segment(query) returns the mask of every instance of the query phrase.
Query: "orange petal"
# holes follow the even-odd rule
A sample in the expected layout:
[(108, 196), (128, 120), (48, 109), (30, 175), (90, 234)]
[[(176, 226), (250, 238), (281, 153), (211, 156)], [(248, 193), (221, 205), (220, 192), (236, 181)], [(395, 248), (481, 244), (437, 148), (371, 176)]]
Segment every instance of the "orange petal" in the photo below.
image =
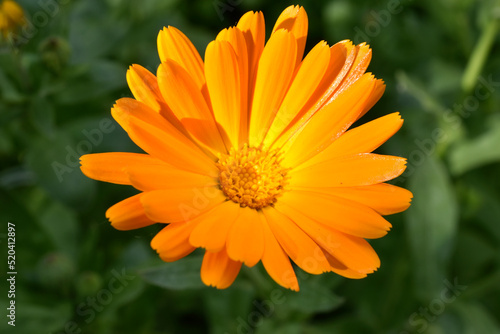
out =
[(263, 225), (264, 239), (264, 252), (262, 258), (262, 263), (270, 276), (279, 284), (284, 287), (295, 291), (299, 291), (298, 281), (293, 268), (290, 262), (289, 258), (276, 239), (266, 221)]
[(410, 205), (411, 200), (413, 196), (411, 192), (403, 188), (384, 183), (357, 187), (316, 188), (313, 190), (316, 192), (344, 198), (362, 204), (371, 208), (382, 215), (388, 215), (398, 213), (406, 210)]
[(166, 262), (174, 262), (188, 255), (196, 249), (188, 241), (190, 233), (197, 224), (193, 221), (183, 223), (175, 224), (171, 224), (162, 229), (151, 241), (151, 247), (156, 250), (162, 260)]
[(365, 115), (380, 99), (384, 93), (386, 88), (385, 83), (381, 80), (377, 80), (375, 84), (374, 90), (373, 90), (365, 104), (364, 108), (358, 117), (358, 119)]
[(339, 197), (307, 191), (294, 190), (284, 193), (278, 200), (288, 206), (294, 208), (305, 216), (322, 224), (327, 225), (344, 233), (363, 238), (378, 238), (384, 236), (392, 225), (373, 210), (361, 204)]
[(361, 43), (355, 47), (356, 51), (356, 57), (345, 78), (336, 91), (332, 98), (333, 99), (344, 90), (349, 87), (365, 73), (368, 66), (371, 60), (372, 52), (369, 46), (365, 43)]
[(305, 271), (312, 274), (320, 274), (329, 271), (330, 265), (320, 247), (304, 232), (292, 221), (288, 217), (271, 207), (267, 207), (262, 209), (268, 224), (271, 230), (283, 249), (296, 264)]
[(301, 64), (295, 77), (274, 119), (271, 127), (265, 138), (264, 143), (264, 147), (270, 147), (274, 141), (297, 115), (315, 91), (325, 73), (330, 62), (330, 49), (325, 41), (319, 43), (310, 51)]
[(228, 255), (232, 260), (242, 262), (250, 268), (259, 262), (262, 256), (264, 249), (264, 239), (262, 223), (261, 219), (263, 218), (256, 210), (249, 208), (240, 208), (240, 214), (236, 220), (232, 225), (227, 237), (227, 246), (226, 246)]
[[(163, 97), (170, 108), (186, 129), (204, 144), (210, 148), (217, 152), (227, 152), (218, 129), (213, 115), (202, 94), (198, 89), (195, 82), (187, 71), (175, 61), (169, 59), (158, 67), (158, 78), (159, 88)], [(200, 121), (203, 127), (199, 126), (197, 122), (193, 122), (193, 119)]]
[(322, 161), (344, 156), (352, 155), (360, 153), (368, 153), (373, 151), (385, 142), (401, 128), (403, 121), (398, 113), (394, 113), (384, 116), (355, 128), (351, 129), (343, 134), (330, 145), (321, 152), (315, 156), (303, 163), (300, 168), (302, 168), (313, 165)]
[(146, 215), (140, 201), (143, 194), (140, 193), (115, 204), (106, 211), (106, 216), (110, 221), (113, 227), (119, 230), (131, 230), (140, 228), (154, 224), (155, 222), (149, 219)]
[(406, 159), (398, 157), (365, 153), (356, 155), (344, 156), (324, 161), (307, 167), (294, 169), (289, 172), (290, 178), (290, 185), (301, 187), (340, 187), (361, 186), (381, 183), (393, 179), (402, 174), (406, 167)]
[(97, 153), (84, 155), (80, 157), (81, 171), (88, 177), (96, 180), (119, 184), (130, 185), (131, 183), (128, 175), (125, 170), (127, 167), (145, 165), (154, 165), (167, 166), (164, 162), (151, 156), (146, 154), (130, 153), (113, 152), (111, 153)]
[(248, 140), (248, 128), (250, 121), (250, 116), (251, 106), (253, 99), (254, 92), (257, 73), (257, 69), (258, 63), (265, 45), (265, 24), (262, 12), (248, 12), (242, 16), (237, 25), (237, 28), (241, 31), (245, 37), (248, 55), (248, 89), (247, 100), (248, 106), (246, 124), (246, 131), (239, 137)]
[(163, 100), (157, 81), (156, 76), (140, 65), (132, 65), (128, 70), (126, 76), (128, 84), (136, 100), (144, 103), (154, 110), (159, 112), (161, 108), (160, 104)]
[(245, 37), (242, 31), (235, 27), (230, 27), (232, 28), (222, 30), (218, 35), (216, 39), (222, 41), (226, 41), (230, 43), (235, 52), (238, 63), (241, 93), (240, 117), (239, 142), (239, 147), (243, 146), (243, 144), (248, 143), (248, 94), (249, 90), (248, 86), (249, 80), (249, 56)]
[(205, 154), (189, 139), (163, 118), (147, 106), (137, 101), (130, 99), (119, 99), (112, 110), (112, 114), (115, 119), (127, 132), (132, 140), (144, 150), (154, 156), (179, 168), (207, 175), (212, 175), (216, 174), (216, 168), (213, 161)]
[(290, 167), (296, 166), (322, 151), (349, 128), (363, 110), (365, 103), (373, 89), (375, 84), (375, 80), (372, 75), (367, 74), (360, 79), (356, 83), (330, 103), (318, 110), (310, 120), (286, 146), (287, 153), (284, 157), (283, 164)]
[(380, 260), (376, 253), (367, 241), (361, 238), (345, 234), (338, 231), (329, 226), (316, 222), (293, 208), (284, 204), (279, 204), (283, 202), (278, 202), (275, 207), (279, 211), (285, 214), (291, 219), (321, 247), (344, 265), (351, 269), (364, 274), (371, 273), (380, 267)]
[(218, 252), (225, 247), (228, 233), (239, 214), (241, 208), (235, 203), (231, 201), (227, 201), (215, 207), (209, 212), (200, 217), (200, 221), (198, 225), (191, 234), (189, 241), (193, 246), (203, 248), (211, 252)]
[(248, 54), (249, 73), (255, 73), (258, 61), (264, 48), (265, 40), (265, 26), (264, 17), (262, 12), (251, 12), (251, 11), (244, 14), (240, 19), (237, 25), (237, 28), (242, 31), (246, 41)]
[(325, 251), (325, 255), (331, 265), (330, 270), (335, 273), (344, 277), (351, 279), (359, 279), (364, 278), (368, 275), (367, 274), (356, 271), (347, 267), (341, 263), (331, 255)]
[(140, 165), (126, 167), (126, 172), (129, 176), (130, 182), (135, 188), (144, 191), (174, 188), (203, 187), (218, 186), (218, 181), (216, 178), (185, 171), (166, 164), (158, 165), (147, 165), (144, 164)]
[(201, 280), (208, 286), (213, 286), (219, 289), (224, 289), (230, 286), (234, 281), (240, 270), (242, 263), (230, 259), (227, 254), (225, 248), (219, 252), (215, 253), (206, 250), (201, 269)]
[(286, 8), (280, 15), (277, 20), (273, 29), (273, 35), (277, 31), (281, 29), (285, 29), (293, 33), (296, 40), (297, 47), (296, 60), (296, 64), (299, 64), (303, 56), (307, 37), (308, 29), (308, 19), (307, 14), (303, 7), (299, 6), (293, 6), (293, 5)]
[(216, 121), (224, 128), (230, 140), (233, 147), (238, 147), (240, 126), (241, 93), (241, 81), (239, 65), (236, 54), (232, 46), (227, 41), (216, 41), (210, 43), (207, 47), (205, 55), (205, 73), (213, 110)]
[(208, 186), (201, 188), (194, 187), (192, 188), (180, 188), (157, 190), (144, 193), (141, 199), (141, 202), (148, 217), (153, 220), (164, 223), (169, 223), (182, 222), (190, 220), (209, 210), (215, 206), (225, 201), (227, 199), (217, 187)]
[(292, 34), (285, 30), (279, 30), (271, 36), (265, 47), (259, 62), (251, 113), (249, 136), (249, 140), (250, 146), (258, 147), (265, 136), (275, 116), (288, 89), (294, 73), (297, 48)]
[(169, 59), (173, 60), (182, 66), (193, 78), (200, 92), (205, 83), (204, 71), (203, 66), (203, 62), (197, 50), (188, 38), (179, 30), (171, 26), (159, 32), (157, 43), (158, 41), (158, 50), (161, 62), (165, 62)]
[(282, 147), (296, 133), (300, 130), (303, 126), (329, 99), (344, 79), (351, 67), (356, 57), (356, 48), (348, 41), (343, 41), (333, 45), (330, 49), (330, 63), (328, 69), (314, 93), (309, 100), (275, 144), (275, 147)]
[(165, 102), (159, 89), (156, 76), (140, 65), (132, 65), (127, 72), (127, 81), (132, 92), (137, 101), (142, 102), (155, 111), (159, 113), (168, 121), (183, 133), (187, 133), (177, 118)]

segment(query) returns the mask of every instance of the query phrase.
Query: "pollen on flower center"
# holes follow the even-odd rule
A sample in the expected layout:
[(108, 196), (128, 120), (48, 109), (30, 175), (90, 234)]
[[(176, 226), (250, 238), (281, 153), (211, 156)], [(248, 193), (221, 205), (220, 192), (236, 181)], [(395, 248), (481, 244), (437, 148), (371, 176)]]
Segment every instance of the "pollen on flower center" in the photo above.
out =
[(219, 171), (219, 178), (221, 189), (227, 198), (243, 207), (249, 207), (255, 209), (259, 209), (273, 204), (282, 193), (287, 182), (287, 173), (288, 169), (284, 168), (280, 165), (280, 154), (275, 150), (271, 151), (258, 148), (249, 148), (245, 145), (241, 150), (237, 151), (232, 149), (229, 155), (225, 155), (220, 157), (217, 163)]

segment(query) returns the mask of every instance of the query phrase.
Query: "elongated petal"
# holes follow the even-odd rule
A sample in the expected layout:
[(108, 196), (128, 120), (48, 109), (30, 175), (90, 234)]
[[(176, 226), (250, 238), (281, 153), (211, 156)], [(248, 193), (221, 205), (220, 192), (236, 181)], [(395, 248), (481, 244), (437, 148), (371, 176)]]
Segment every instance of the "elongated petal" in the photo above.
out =
[(277, 203), (276, 209), (282, 212), (290, 218), (316, 242), (320, 246), (344, 265), (351, 269), (364, 274), (370, 273), (377, 269), (380, 265), (380, 260), (375, 252), (368, 242), (361, 238), (348, 235), (340, 232), (329, 226), (318, 223), (295, 209), (289, 206)]
[(325, 256), (331, 265), (330, 270), (335, 273), (344, 277), (352, 279), (359, 279), (364, 278), (368, 275), (367, 274), (356, 271), (347, 267), (340, 262), (334, 257), (327, 252), (325, 252)]
[(330, 266), (323, 252), (319, 246), (303, 231), (292, 221), (287, 217), (272, 207), (267, 207), (262, 209), (271, 230), (283, 249), (296, 264), (305, 271), (312, 274), (320, 274), (330, 270)]
[(398, 213), (406, 210), (410, 205), (411, 200), (413, 196), (411, 192), (403, 188), (384, 183), (357, 187), (314, 188), (314, 192), (322, 193), (351, 200), (369, 207), (382, 215), (388, 215)]
[(326, 104), (342, 82), (348, 73), (356, 57), (356, 49), (350, 41), (343, 41), (333, 45), (330, 49), (330, 63), (327, 71), (318, 86), (316, 90), (309, 100), (282, 135), (278, 139), (274, 146), (277, 147), (283, 147), (309, 120), (322, 106)]
[(156, 190), (144, 193), (141, 199), (141, 202), (148, 217), (153, 220), (164, 223), (169, 223), (182, 222), (190, 220), (209, 210), (215, 206), (225, 201), (226, 198), (220, 190), (215, 187), (208, 186), (201, 188), (180, 188)]
[(179, 168), (207, 175), (214, 175), (216, 168), (213, 161), (196, 146), (191, 140), (186, 137), (172, 125), (151, 109), (139, 102), (129, 99), (120, 99), (112, 110), (112, 114), (115, 119), (127, 132), (132, 140), (145, 151), (153, 156), (162, 160)]
[(284, 158), (283, 164), (290, 167), (294, 167), (307, 160), (323, 150), (348, 129), (354, 122), (362, 111), (365, 103), (374, 87), (375, 80), (372, 76), (367, 74), (329, 104), (325, 106), (317, 112), (303, 128), (299, 134), (287, 144), (287, 153)]
[(362, 76), (365, 72), (371, 60), (372, 54), (371, 48), (367, 44), (363, 43), (355, 46), (356, 56), (350, 68), (348, 73), (336, 91), (332, 96), (332, 100), (333, 99), (344, 90), (350, 86)]
[(218, 182), (216, 178), (204, 175), (194, 173), (182, 170), (167, 164), (156, 165), (148, 164), (150, 165), (143, 164), (141, 165), (126, 167), (126, 173), (128, 174), (130, 182), (135, 188), (144, 191), (149, 191), (162, 189), (177, 188), (202, 187), (216, 186)]
[(209, 212), (201, 217), (198, 226), (193, 231), (189, 240), (192, 246), (204, 248), (211, 252), (219, 252), (225, 247), (228, 233), (240, 212), (240, 206), (231, 201), (227, 201), (215, 207)]
[(322, 224), (327, 225), (344, 233), (359, 237), (368, 239), (379, 238), (385, 235), (392, 225), (370, 208), (349, 200), (343, 198), (307, 191), (294, 190), (294, 191), (287, 192), (280, 197), (279, 201), (288, 206), (294, 208), (305, 216)]
[(290, 182), (291, 186), (308, 187), (340, 187), (361, 186), (375, 184), (385, 182), (394, 178), (402, 174), (406, 167), (406, 159), (398, 157), (366, 153), (340, 157), (318, 163), (307, 167), (295, 169), (289, 172), (291, 177)]
[(240, 126), (241, 91), (240, 70), (236, 54), (229, 42), (223, 41), (213, 41), (207, 47), (205, 57), (205, 73), (209, 92), (216, 121), (224, 128), (230, 140), (233, 147), (238, 147)]
[(342, 135), (324, 150), (302, 164), (301, 168), (313, 165), (322, 161), (333, 159), (339, 157), (363, 153), (370, 153), (376, 149), (391, 137), (401, 128), (403, 121), (398, 112), (390, 114), (349, 130)]
[(281, 29), (285, 29), (293, 33), (293, 34), (296, 39), (297, 48), (296, 59), (296, 64), (300, 64), (299, 63), (303, 56), (307, 37), (308, 29), (308, 19), (307, 14), (303, 7), (299, 6), (293, 6), (293, 5), (286, 8), (280, 15), (277, 20), (273, 29), (273, 35), (277, 31)]
[(266, 134), (278, 110), (287, 91), (294, 73), (294, 66), (297, 49), (293, 35), (289, 32), (285, 30), (279, 30), (271, 36), (264, 49), (259, 64), (252, 106), (250, 125), (249, 138), (250, 146), (259, 146)]
[(263, 224), (264, 240), (265, 245), (262, 260), (264, 267), (270, 276), (279, 284), (284, 287), (295, 291), (299, 291), (298, 281), (288, 256), (278, 242), (276, 238), (268, 225), (267, 222)]
[(159, 88), (164, 99), (173, 112), (187, 130), (204, 144), (216, 152), (226, 152), (225, 146), (218, 129), (213, 115), (202, 94), (197, 88), (195, 82), (189, 73), (181, 66), (173, 60), (169, 59), (158, 67), (158, 78)]
[(202, 264), (201, 271), (201, 278), (204, 283), (209, 286), (213, 286), (219, 289), (224, 289), (230, 286), (234, 281), (238, 274), (242, 264), (241, 262), (234, 261), (229, 258), (225, 249), (224, 249), (219, 252), (215, 253), (206, 250)]
[(162, 260), (166, 262), (171, 262), (176, 261), (188, 255), (196, 249), (188, 241), (190, 233), (196, 225), (196, 221), (191, 221), (189, 222), (175, 224), (171, 224), (162, 229), (151, 241), (151, 247), (156, 250)]
[(241, 213), (233, 224), (228, 234), (227, 241), (227, 253), (232, 260), (242, 262), (250, 268), (259, 262), (264, 251), (264, 239), (262, 223), (262, 218), (256, 210), (248, 208), (240, 208)]
[(386, 88), (385, 84), (383, 80), (377, 80), (374, 88), (368, 99), (365, 103), (365, 107), (364, 108), (358, 117), (358, 119), (365, 115), (380, 99), (384, 93)]
[(245, 125), (243, 118), (241, 121), (243, 128), (246, 124), (246, 129), (240, 136), (240, 139), (246, 139), (248, 143), (248, 135), (250, 120), (251, 107), (253, 99), (256, 79), (257, 77), (257, 68), (265, 43), (265, 26), (263, 12), (248, 12), (242, 16), (237, 25), (237, 27), (244, 35), (246, 43), (248, 55), (248, 82), (247, 105), (247, 117)]
[(143, 103), (153, 110), (157, 112), (180, 131), (187, 135), (187, 133), (177, 117), (165, 102), (158, 86), (158, 82), (157, 77), (140, 65), (132, 65), (127, 72), (127, 82), (136, 100)]
[(242, 31), (246, 41), (248, 54), (249, 73), (254, 73), (256, 69), (258, 61), (262, 52), (264, 48), (265, 40), (265, 26), (264, 17), (262, 12), (246, 12), (240, 19), (237, 24), (237, 28)]
[(324, 41), (317, 44), (308, 54), (301, 64), (295, 77), (274, 119), (271, 127), (265, 138), (264, 146), (269, 148), (274, 141), (297, 115), (309, 99), (316, 89), (325, 73), (330, 62), (330, 49)]
[(204, 71), (203, 66), (203, 62), (197, 50), (188, 38), (179, 30), (171, 26), (163, 29), (158, 36), (158, 50), (161, 62), (165, 62), (169, 59), (173, 60), (179, 64), (189, 73), (190, 73), (200, 91), (205, 83)]
[(232, 28), (222, 30), (215, 39), (229, 42), (235, 52), (239, 70), (241, 95), (240, 102), (240, 112), (239, 147), (243, 146), (243, 144), (248, 143), (248, 123), (249, 115), (248, 111), (249, 79), (249, 56), (247, 48), (247, 44), (243, 33), (238, 27), (230, 27)]
[(136, 100), (144, 103), (154, 110), (159, 112), (161, 108), (160, 103), (163, 102), (163, 98), (159, 89), (156, 76), (140, 65), (134, 64), (128, 70), (126, 76), (128, 84)]
[(167, 166), (164, 162), (158, 159), (154, 158), (147, 154), (129, 153), (114, 152), (110, 153), (97, 153), (84, 155), (80, 157), (81, 171), (88, 177), (96, 180), (119, 184), (130, 185), (131, 183), (126, 172), (126, 167), (145, 165), (154, 165)]
[(110, 221), (113, 227), (119, 230), (129, 230), (136, 229), (151, 225), (155, 223), (147, 217), (140, 201), (143, 194), (142, 193), (128, 198), (114, 205), (107, 210), (106, 216)]

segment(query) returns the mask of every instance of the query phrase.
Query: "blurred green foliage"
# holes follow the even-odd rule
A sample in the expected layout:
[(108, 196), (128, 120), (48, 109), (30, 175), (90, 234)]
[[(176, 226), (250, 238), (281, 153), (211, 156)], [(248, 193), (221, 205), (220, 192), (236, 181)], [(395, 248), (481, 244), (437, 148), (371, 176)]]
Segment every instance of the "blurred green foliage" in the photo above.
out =
[[(169, 1), (83, 0), (19, 1), (34, 23), (18, 34), (16, 46), (4, 40), (0, 46), (0, 189), (1, 253), (7, 255), (7, 221), (16, 225), (16, 301), (17, 309), (16, 328), (10, 327), (2, 314), (1, 333), (281, 333), (285, 334), (360, 333), (500, 333), (500, 146), (500, 40), (498, 36), (500, 9), (499, 1), (450, 0), (396, 1), (302, 0), (310, 19), (309, 49), (323, 38), (331, 44), (344, 39), (369, 42), (374, 52), (369, 70), (385, 80), (388, 90), (362, 122), (399, 110), (406, 122), (401, 130), (379, 152), (408, 157), (408, 171), (395, 182), (414, 191), (413, 205), (407, 212), (389, 217), (394, 227), (387, 237), (372, 242), (383, 262), (379, 271), (360, 281), (344, 279), (333, 274), (313, 276), (297, 271), (302, 292), (285, 291), (268, 278), (260, 265), (243, 271), (230, 289), (220, 291), (203, 286), (199, 278), (200, 252), (170, 265), (160, 261), (148, 245), (159, 226), (124, 233), (112, 229), (103, 214), (108, 207), (135, 192), (128, 187), (100, 183), (83, 177), (77, 166), (80, 153), (139, 150), (110, 118), (109, 109), (117, 98), (131, 95), (126, 86), (125, 70), (135, 62), (155, 72), (159, 62), (156, 50), (156, 34), (165, 25), (174, 25), (188, 35), (203, 55), (205, 46), (223, 28), (234, 24), (247, 10), (264, 10), (268, 33), (279, 13), (291, 2), (255, 0)], [(8, 302), (5, 290), (0, 293), (3, 312)], [(1, 272), (8, 272), (2, 255)]]

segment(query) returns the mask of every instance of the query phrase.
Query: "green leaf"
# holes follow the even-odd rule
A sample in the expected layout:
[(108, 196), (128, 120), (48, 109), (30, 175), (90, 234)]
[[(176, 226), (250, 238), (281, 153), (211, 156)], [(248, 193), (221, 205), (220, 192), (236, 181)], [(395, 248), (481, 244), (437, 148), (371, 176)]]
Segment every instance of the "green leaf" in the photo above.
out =
[(45, 98), (37, 97), (32, 100), (31, 105), (29, 112), (30, 120), (35, 128), (43, 134), (49, 136), (53, 134), (55, 126), (55, 111), (53, 106), (45, 96)]
[(325, 279), (328, 275), (323, 276), (325, 277), (308, 276), (304, 276), (304, 279), (299, 282), (300, 288), (300, 292), (294, 292), (287, 289), (284, 293), (284, 297), (285, 301), (284, 306), (290, 310), (301, 312), (306, 314), (331, 311), (337, 308), (343, 304), (344, 300), (342, 297), (337, 296), (329, 286), (324, 283)]
[(452, 247), (455, 237), (458, 220), (458, 207), (454, 192), (445, 168), (443, 164), (433, 156), (429, 156), (410, 178), (409, 189), (413, 191), (414, 197), (412, 205), (406, 213), (407, 235), (414, 262), (414, 271), (416, 286), (416, 294), (425, 301), (436, 297), (442, 288), (443, 281), (446, 277), (446, 268), (449, 263)]
[(499, 334), (500, 332), (500, 326), (497, 320), (495, 320), (495, 316), (489, 313), (488, 310), (478, 303), (468, 302), (470, 303), (458, 303), (453, 305), (453, 308), (461, 318), (462, 322), (463, 334), (474, 334), (478, 333)]
[(454, 147), (450, 154), (450, 161), (451, 169), (455, 175), (459, 175), (473, 169), (489, 163), (500, 161), (500, 151), (498, 148), (500, 141), (500, 124), (496, 124), (493, 128), (476, 139), (464, 142)]
[(9, 103), (21, 103), (25, 101), (26, 97), (20, 93), (18, 89), (14, 84), (2, 70), (0, 70), (0, 100), (3, 100)]
[(224, 333), (224, 331), (230, 333), (237, 332), (237, 329), (245, 327), (246, 329), (254, 327), (259, 324), (262, 318), (272, 316), (274, 309), (273, 305), (270, 306), (265, 302), (255, 299), (256, 292), (254, 286), (247, 284), (234, 284), (231, 288), (223, 290), (219, 290), (212, 288), (205, 289), (203, 295), (203, 299), (206, 311), (211, 328), (211, 333)]
[(198, 256), (191, 256), (172, 263), (166, 263), (159, 266), (143, 269), (138, 272), (141, 277), (147, 282), (154, 285), (167, 289), (177, 290), (203, 288), (204, 286), (200, 277), (200, 272), (202, 257)]
[[(16, 304), (16, 315), (15, 328), (7, 324), (8, 318), (3, 319), (0, 325), (0, 332), (5, 333), (21, 334), (40, 333), (54, 333), (64, 327), (67, 322), (71, 320), (72, 311), (70, 303), (63, 303), (49, 306), (47, 305), (36, 305), (27, 303), (17, 299)], [(50, 304), (46, 299), (43, 304)]]
[(58, 249), (62, 252), (71, 257), (76, 259), (78, 247), (78, 232), (79, 228), (77, 219), (73, 211), (70, 210), (61, 204), (56, 202), (53, 202), (41, 212), (39, 219), (39, 223)]
[(28, 150), (25, 159), (26, 166), (35, 174), (38, 184), (44, 188), (53, 198), (62, 202), (78, 210), (84, 210), (94, 196), (96, 188), (96, 183), (83, 175), (79, 168), (80, 146), (85, 143), (81, 141), (75, 144), (72, 138), (62, 133), (58, 133), (52, 138), (41, 138), (36, 140)]

